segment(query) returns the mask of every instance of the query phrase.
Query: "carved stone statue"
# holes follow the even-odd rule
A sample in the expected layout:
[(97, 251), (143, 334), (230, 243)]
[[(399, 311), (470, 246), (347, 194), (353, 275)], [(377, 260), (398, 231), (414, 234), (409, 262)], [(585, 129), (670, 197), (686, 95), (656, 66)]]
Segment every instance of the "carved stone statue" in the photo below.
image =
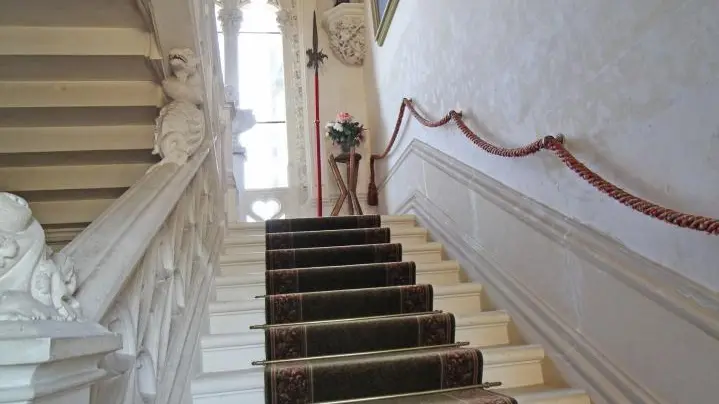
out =
[(173, 100), (162, 108), (156, 121), (153, 154), (159, 154), (163, 159), (150, 169), (169, 163), (184, 165), (200, 146), (204, 138), (205, 125), (203, 112), (201, 108), (203, 103), (202, 81), (198, 73), (199, 60), (190, 48), (172, 49), (169, 54), (169, 63), (172, 75), (162, 82), (164, 93)]
[(77, 288), (77, 277), (72, 260), (63, 254), (56, 254), (46, 245), (44, 232), (40, 224), (34, 218), (27, 202), (17, 195), (3, 192), (0, 195), (0, 320), (43, 320), (76, 321), (81, 318), (80, 306), (73, 296)]

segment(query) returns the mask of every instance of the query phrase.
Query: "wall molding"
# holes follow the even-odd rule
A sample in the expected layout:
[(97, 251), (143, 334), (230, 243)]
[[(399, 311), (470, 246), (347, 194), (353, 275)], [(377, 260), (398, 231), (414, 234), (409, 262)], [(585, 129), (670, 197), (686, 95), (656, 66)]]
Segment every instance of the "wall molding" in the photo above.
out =
[(577, 384), (588, 391), (594, 402), (607, 404), (624, 403), (664, 404), (613, 364), (587, 341), (585, 337), (564, 323), (558, 315), (540, 299), (507, 272), (502, 270), (498, 264), (476, 239), (466, 234), (458, 234), (459, 224), (421, 193), (415, 192), (398, 209), (397, 214), (415, 214), (420, 225), (428, 229), (435, 239), (443, 244), (444, 249), (452, 259), (456, 259), (472, 279), (484, 285), (491, 301), (499, 307), (508, 311), (513, 321), (523, 333), (538, 337), (538, 342), (544, 346), (549, 357), (571, 384)]
[[(719, 296), (711, 291), (680, 275), (629, 250), (619, 243), (535, 201), (417, 139), (413, 139), (389, 170), (380, 187), (386, 187), (407, 158), (413, 156), (445, 173), (450, 177), (540, 233), (672, 313), (700, 329), (712, 338), (719, 340)], [(457, 260), (473, 279), (486, 285), (491, 300), (511, 313), (513, 319), (524, 332), (534, 335), (546, 346), (557, 367), (573, 381), (587, 389), (596, 402), (616, 403), (620, 402), (663, 403), (659, 399), (632, 379), (589, 343), (585, 337), (568, 325), (547, 305), (506, 271), (502, 271), (497, 261), (472, 235), (457, 233), (458, 223), (420, 191), (416, 189), (393, 213), (401, 214), (414, 213), (420, 224), (445, 245), (445, 249), (452, 258)]]
[(518, 192), (477, 170), (417, 139), (413, 139), (390, 169), (380, 185), (380, 189), (386, 187), (408, 156), (415, 156), (443, 172), (456, 181), (518, 219), (536, 231), (585, 260), (682, 319), (692, 324), (713, 338), (719, 341), (719, 294), (714, 292), (691, 280), (628, 249), (620, 243)]

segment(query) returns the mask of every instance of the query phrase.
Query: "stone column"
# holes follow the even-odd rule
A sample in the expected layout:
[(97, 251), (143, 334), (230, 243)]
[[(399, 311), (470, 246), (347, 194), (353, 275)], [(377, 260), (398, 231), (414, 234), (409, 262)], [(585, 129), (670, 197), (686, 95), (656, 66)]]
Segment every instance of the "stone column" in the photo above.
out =
[[(231, 106), (232, 111), (226, 111), (230, 114), (226, 134), (229, 138), (227, 150), (228, 178), (234, 186), (229, 190), (227, 201), (228, 209), (234, 205), (234, 210), (228, 211), (228, 220), (232, 222), (243, 218), (239, 214), (238, 197), (237, 193), (244, 188), (243, 179), (243, 167), (241, 159), (236, 156), (239, 145), (237, 137), (239, 133), (236, 128), (237, 110), (239, 103), (239, 94), (238, 90), (239, 84), (238, 37), (240, 26), (242, 22), (242, 14), (241, 7), (250, 0), (220, 0), (221, 7), (218, 17), (220, 21), (224, 38), (224, 52), (225, 56), (224, 77), (226, 97)], [(235, 169), (239, 171), (236, 179)]]
[(242, 19), (242, 15), (241, 6), (248, 2), (248, 0), (221, 0), (221, 8), (218, 16), (221, 24), (224, 37), (225, 65), (224, 69), (226, 90), (229, 96), (228, 100), (237, 104), (239, 100), (238, 87), (239, 83), (238, 62), (238, 35)]

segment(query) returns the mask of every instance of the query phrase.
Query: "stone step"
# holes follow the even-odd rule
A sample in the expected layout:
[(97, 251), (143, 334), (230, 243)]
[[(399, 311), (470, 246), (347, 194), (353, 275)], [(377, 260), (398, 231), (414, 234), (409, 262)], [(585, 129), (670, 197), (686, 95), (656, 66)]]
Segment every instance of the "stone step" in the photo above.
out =
[[(253, 300), (222, 302), (211, 302), (209, 306), (210, 320), (210, 334), (216, 334), (241, 333), (247, 331), (250, 325), (259, 325), (265, 323), (264, 299), (254, 299)], [(482, 286), (474, 283), (462, 283), (453, 285), (434, 285), (434, 309), (450, 312), (458, 316), (468, 316), (481, 311), (481, 298)]]
[[(220, 276), (215, 279), (216, 293), (216, 301), (239, 301), (252, 299), (256, 296), (265, 294), (265, 271), (261, 272), (238, 276)], [(436, 263), (423, 263), (417, 264), (417, 283), (437, 285), (450, 285), (459, 283), (459, 264), (455, 261), (443, 261)]]
[[(246, 274), (264, 272), (265, 270), (265, 251), (260, 252), (226, 255), (221, 256), (220, 260), (221, 272), (223, 276), (237, 276)], [(403, 261), (413, 261), (418, 264), (423, 263), (437, 263), (443, 261), (442, 244), (435, 242), (428, 242), (430, 243), (403, 245), (402, 253)]]
[[(265, 234), (265, 222), (243, 222), (241, 223), (233, 223), (228, 226), (228, 237), (232, 238), (242, 236), (261, 235)], [(393, 229), (412, 227), (415, 226), (415, 215), (381, 215), (381, 226)]]
[[(226, 255), (265, 252), (265, 234), (255, 234), (242, 236), (226, 237), (224, 241), (224, 254)], [(400, 243), (404, 245), (426, 243), (428, 233), (426, 229), (418, 227), (406, 227), (391, 228), (391, 243)]]
[[(243, 370), (208, 373), (203, 374), (192, 383), (192, 391), (194, 404), (228, 404), (232, 403), (255, 404), (260, 404), (264, 402), (264, 390), (263, 367)], [(485, 363), (484, 381), (502, 381), (504, 388), (514, 388), (543, 384), (542, 364), (545, 354), (541, 346), (533, 345), (523, 345), (519, 346), (491, 347), (482, 349)], [(543, 404), (547, 401), (520, 401), (520, 403)], [(532, 398), (525, 396), (525, 400)], [(564, 404), (571, 402), (560, 402)]]
[[(203, 371), (207, 373), (247, 369), (252, 368), (251, 362), (265, 359), (264, 330), (253, 330), (238, 333), (209, 335), (201, 338), (201, 345), (203, 362)], [(483, 347), (505, 345), (509, 344), (508, 326), (510, 318), (505, 311), (489, 311), (470, 316), (456, 317), (456, 341), (468, 341), (474, 346)]]
[(592, 404), (589, 396), (583, 391), (579, 389), (541, 385), (539, 386), (533, 386), (517, 388), (501, 389), (497, 390), (515, 398), (519, 404)]

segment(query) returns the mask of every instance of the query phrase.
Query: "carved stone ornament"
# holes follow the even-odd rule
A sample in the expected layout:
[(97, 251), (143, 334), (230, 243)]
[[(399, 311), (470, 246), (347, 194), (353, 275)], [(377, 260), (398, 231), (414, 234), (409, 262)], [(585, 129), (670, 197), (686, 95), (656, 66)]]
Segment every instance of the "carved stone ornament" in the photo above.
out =
[(323, 25), (328, 34), (330, 47), (334, 55), (343, 63), (352, 66), (360, 66), (363, 64), (366, 52), (365, 21), (364, 5), (360, 3), (344, 3), (330, 9), (323, 13)]
[(153, 154), (158, 154), (163, 158), (160, 162), (151, 168), (151, 170), (159, 166), (170, 163), (182, 166), (195, 153), (203, 142), (205, 129), (204, 115), (201, 108), (203, 103), (202, 80), (198, 73), (199, 60), (191, 49), (172, 49), (169, 53), (169, 61), (171, 76), (164, 80), (162, 84), (166, 96), (172, 100), (162, 108), (156, 121)]
[(28, 204), (23, 198), (3, 191), (0, 195), (0, 321), (22, 321), (39, 320), (78, 321), (81, 317), (80, 305), (73, 296), (77, 288), (77, 276), (72, 260), (63, 254), (54, 253), (46, 244), (43, 228), (33, 216)]

